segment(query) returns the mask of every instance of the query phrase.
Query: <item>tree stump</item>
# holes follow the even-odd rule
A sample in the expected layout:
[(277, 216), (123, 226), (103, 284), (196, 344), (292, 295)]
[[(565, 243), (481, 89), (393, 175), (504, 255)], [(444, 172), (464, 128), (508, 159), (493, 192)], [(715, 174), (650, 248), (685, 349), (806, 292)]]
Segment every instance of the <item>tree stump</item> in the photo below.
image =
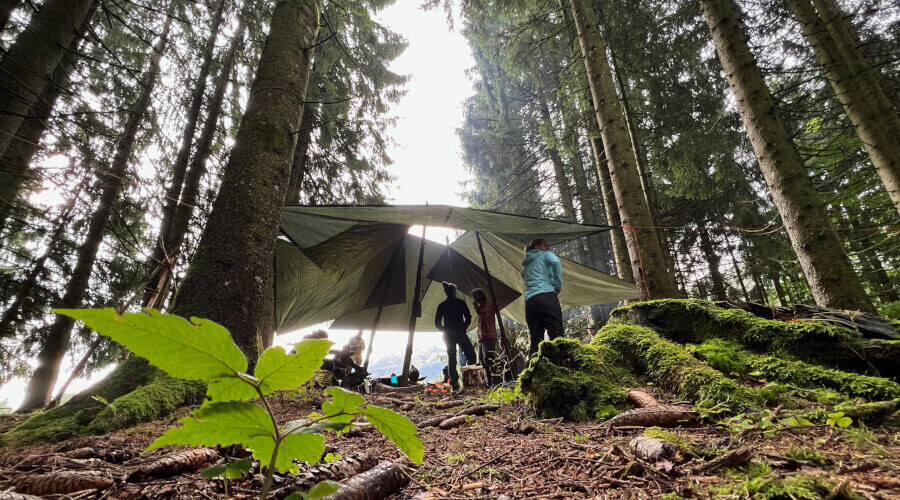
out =
[(467, 388), (488, 388), (488, 382), (486, 370), (481, 365), (470, 365), (462, 368), (462, 379), (463, 385)]

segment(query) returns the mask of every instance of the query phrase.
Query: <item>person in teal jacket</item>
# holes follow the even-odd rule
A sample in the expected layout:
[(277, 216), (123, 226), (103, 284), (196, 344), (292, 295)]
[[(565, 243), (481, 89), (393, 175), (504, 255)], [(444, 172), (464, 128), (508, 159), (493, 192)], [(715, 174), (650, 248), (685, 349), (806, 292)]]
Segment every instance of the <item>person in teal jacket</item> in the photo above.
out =
[(564, 335), (561, 306), (558, 297), (563, 285), (562, 280), (562, 268), (560, 259), (550, 250), (547, 241), (543, 239), (534, 239), (525, 249), (525, 256), (522, 273), (526, 288), (525, 295), (525, 303), (526, 321), (530, 336), (530, 356), (534, 355), (543, 340), (546, 332), (551, 340)]

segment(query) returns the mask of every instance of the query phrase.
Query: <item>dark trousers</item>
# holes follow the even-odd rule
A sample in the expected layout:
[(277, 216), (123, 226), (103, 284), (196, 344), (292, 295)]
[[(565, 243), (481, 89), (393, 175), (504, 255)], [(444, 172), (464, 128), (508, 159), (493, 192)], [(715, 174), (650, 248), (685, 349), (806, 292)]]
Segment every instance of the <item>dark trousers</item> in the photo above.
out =
[(496, 360), (497, 338), (485, 339), (479, 341), (479, 356), (481, 364), (486, 371), (488, 379), (488, 383), (492, 385), (499, 382), (499, 371), (496, 365)]
[(459, 375), (457, 371), (457, 345), (461, 348), (463, 353), (468, 360), (476, 360), (476, 354), (473, 346), (470, 340), (464, 331), (448, 331), (443, 333), (448, 356), (448, 368), (450, 380), (453, 387), (458, 387), (459, 383)]
[(530, 336), (530, 357), (536, 353), (539, 345), (544, 339), (545, 331), (551, 340), (564, 336), (561, 307), (557, 294), (553, 291), (532, 296), (525, 302), (526, 321)]

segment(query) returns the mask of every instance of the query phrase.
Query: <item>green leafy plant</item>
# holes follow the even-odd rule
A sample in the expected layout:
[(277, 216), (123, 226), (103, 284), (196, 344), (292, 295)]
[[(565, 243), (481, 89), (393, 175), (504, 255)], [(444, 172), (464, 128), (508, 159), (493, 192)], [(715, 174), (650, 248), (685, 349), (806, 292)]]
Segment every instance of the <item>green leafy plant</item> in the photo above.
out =
[(201, 477), (208, 479), (219, 477), (223, 478), (224, 486), (224, 491), (226, 498), (228, 495), (228, 479), (240, 479), (245, 472), (249, 472), (252, 466), (252, 461), (249, 459), (242, 459), (229, 464), (219, 465), (215, 465), (208, 468), (201, 472)]
[(830, 413), (827, 415), (826, 424), (833, 427), (846, 428), (850, 426), (853, 422), (851, 417), (847, 416), (842, 412), (836, 412), (834, 413)]
[[(201, 407), (180, 421), (182, 426), (168, 430), (148, 447), (147, 451), (167, 445), (224, 446), (240, 444), (251, 450), (254, 457), (266, 471), (260, 498), (267, 498), (275, 470), (298, 472), (296, 461), (317, 463), (324, 454), (324, 432), (330, 430), (339, 432), (351, 427), (354, 416), (363, 417), (393, 442), (415, 463), (422, 463), (423, 446), (417, 435), (415, 426), (405, 417), (385, 408), (366, 404), (363, 396), (334, 387), (324, 390), (332, 398), (322, 403), (321, 413), (279, 425), (266, 397), (276, 391), (295, 389), (309, 380), (320, 366), (332, 343), (326, 340), (305, 340), (296, 344), (296, 354), (289, 354), (281, 347), (268, 348), (259, 358), (253, 374), (247, 373), (248, 362), (225, 328), (209, 320), (194, 318), (189, 320), (153, 310), (118, 315), (114, 309), (60, 310), (55, 311), (84, 322), (87, 326), (119, 343), (173, 377), (207, 382), (207, 399)], [(259, 398), (260, 405), (247, 402)]]
[(328, 480), (317, 483), (309, 492), (296, 492), (292, 493), (285, 498), (285, 500), (311, 500), (323, 498), (332, 494), (338, 491), (340, 484), (334, 481)]
[(795, 447), (790, 447), (783, 452), (784, 456), (788, 458), (802, 462), (807, 462), (822, 466), (826, 464), (828, 460), (826, 456), (820, 452), (814, 450), (797, 448)]

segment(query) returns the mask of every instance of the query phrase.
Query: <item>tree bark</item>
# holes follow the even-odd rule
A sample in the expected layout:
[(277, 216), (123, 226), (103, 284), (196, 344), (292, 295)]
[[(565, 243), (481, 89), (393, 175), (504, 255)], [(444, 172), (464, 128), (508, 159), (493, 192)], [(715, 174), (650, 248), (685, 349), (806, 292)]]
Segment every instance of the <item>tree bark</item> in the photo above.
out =
[(773, 99), (748, 45), (746, 36), (740, 23), (740, 11), (732, 0), (700, 0), (701, 8), (712, 35), (718, 54), (758, 161), (817, 305), (831, 308), (860, 310), (870, 312), (874, 310), (833, 228), (820, 198), (775, 108)]
[(712, 293), (714, 300), (724, 301), (728, 300), (725, 282), (720, 270), (720, 258), (713, 247), (713, 243), (706, 230), (701, 230), (699, 238), (700, 242), (700, 247), (709, 266), (709, 273), (712, 284)]
[[(560, 203), (563, 210), (563, 215), (566, 220), (573, 221), (577, 220), (575, 215), (574, 202), (570, 191), (568, 179), (566, 175), (563, 161), (558, 152), (555, 148), (557, 144), (546, 144), (545, 142), (544, 147), (545, 151), (551, 161), (553, 167), (555, 179), (560, 197)], [(555, 131), (546, 98), (543, 94), (541, 89), (538, 89), (539, 97), (538, 95), (541, 117), (547, 124), (548, 130)], [(553, 141), (558, 144), (558, 140), (554, 137)]]
[[(603, 158), (603, 148), (599, 136), (591, 139), (592, 152), (599, 179), (599, 183), (608, 225), (614, 226), (609, 232), (614, 261), (615, 261), (616, 273), (621, 280), (633, 281), (633, 274), (628, 256), (628, 249), (625, 241), (614, 193), (612, 187), (608, 167)], [(594, 120), (588, 120), (592, 125)]]
[(264, 299), (273, 284), (272, 264), (277, 233), (303, 108), (319, 21), (320, 7), (316, 0), (280, 0), (275, 6), (268, 35), (262, 51), (255, 80), (251, 88), (249, 101), (211, 213), (186, 277), (177, 295), (172, 309), (175, 314), (208, 318), (227, 328), (252, 365), (258, 358), (262, 336), (274, 305)]
[[(156, 268), (158, 263), (164, 261), (166, 257), (176, 255), (171, 245), (171, 236), (173, 221), (184, 184), (189, 161), (204, 98), (214, 50), (225, 8), (226, 0), (219, 0), (201, 56), (202, 58), (195, 84), (192, 91), (181, 142), (172, 167), (172, 175), (163, 202), (160, 231), (152, 253), (146, 265), (148, 271)], [(153, 279), (144, 294), (145, 303), (153, 294)]]
[[(141, 78), (139, 84), (141, 91), (129, 114), (121, 135), (117, 142), (115, 152), (110, 171), (101, 182), (103, 186), (96, 209), (92, 215), (85, 240), (78, 252), (76, 264), (64, 295), (56, 308), (77, 308), (81, 305), (86, 293), (99, 248), (115, 203), (122, 188), (129, 160), (140, 129), (140, 124), (150, 105), (152, 92), (158, 79), (160, 64), (168, 42), (172, 17), (167, 17), (160, 37), (153, 49), (148, 67)], [(57, 377), (62, 359), (69, 345), (70, 335), (74, 320), (66, 316), (58, 315), (50, 328), (38, 355), (38, 365), (28, 384), (22, 408), (27, 409), (40, 407), (48, 403), (52, 395), (52, 387)]]
[(40, 140), (47, 128), (56, 102), (68, 84), (70, 75), (75, 66), (77, 50), (83, 39), (96, 9), (96, 4), (94, 4), (79, 27), (65, 52), (40, 93), (27, 117), (20, 123), (16, 137), (7, 147), (0, 158), (0, 230), (4, 227), (8, 218), (15, 209), (17, 198), (28, 180), (33, 178), (34, 174), (30, 167), (31, 162), (40, 145)]
[(292, 162), (290, 179), (285, 204), (296, 204), (300, 203), (303, 190), (303, 186), (307, 173), (310, 147), (314, 128), (313, 124), (315, 117), (312, 104), (306, 103), (304, 107), (303, 117), (298, 135), (298, 141)]
[(780, 280), (779, 274), (774, 270), (770, 272), (770, 278), (776, 291), (776, 295), (778, 299), (781, 306), (788, 306), (788, 301), (784, 290)]
[(21, 0), (0, 0), (0, 31), (6, 28), (10, 18), (13, 13), (18, 6), (21, 2)]
[[(843, 14), (833, 2), (821, 1), (816, 2), (825, 9), (818, 13), (810, 0), (788, 0), (787, 5), (801, 26), (803, 33), (811, 46), (817, 61), (830, 83), (835, 94), (865, 147), (876, 170), (896, 210), (900, 213), (900, 125), (900, 117), (885, 93), (870, 64), (857, 48), (860, 44), (859, 39), (853, 39), (851, 31), (844, 26)], [(841, 33), (845, 36), (833, 36)]]
[[(29, 23), (0, 61), (0, 156), (4, 153), (13, 140), (18, 140), (17, 133), (23, 121), (29, 114), (49, 79), (73, 41), (78, 37), (78, 30), (94, 6), (96, 0), (48, 0), (42, 4)], [(6, 184), (13, 173), (0, 170), (0, 184)], [(12, 203), (14, 198), (5, 201)]]
[(635, 164), (635, 155), (630, 143), (624, 121), (623, 113), (616, 95), (612, 76), (606, 55), (606, 45), (599, 33), (596, 14), (588, 0), (570, 0), (599, 127), (609, 165), (610, 176), (622, 223), (626, 227), (625, 236), (635, 281), (644, 299), (672, 297), (678, 296), (673, 278), (668, 272), (666, 262), (654, 226), (649, 207), (644, 199), (641, 187), (640, 176)]

